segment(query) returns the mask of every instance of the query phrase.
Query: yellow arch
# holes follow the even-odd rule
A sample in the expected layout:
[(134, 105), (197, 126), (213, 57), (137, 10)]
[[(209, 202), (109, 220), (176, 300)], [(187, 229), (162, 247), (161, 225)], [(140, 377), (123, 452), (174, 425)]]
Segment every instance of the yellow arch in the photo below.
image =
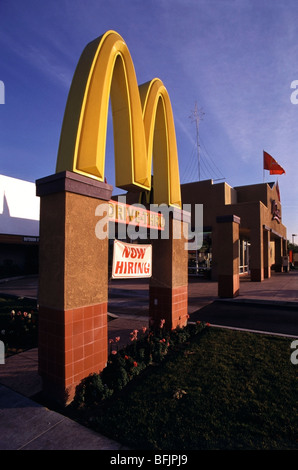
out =
[(176, 205), (181, 207), (181, 199), (179, 171), (175, 129), (170, 99), (168, 93), (161, 80), (156, 78), (151, 81), (139, 86), (143, 115), (144, 128), (146, 141), (147, 157), (147, 173), (151, 172), (152, 156), (153, 154), (154, 184), (154, 201), (171, 201), (169, 205)]
[(175, 131), (172, 111), (169, 96), (160, 79), (155, 79), (139, 88), (132, 60), (128, 48), (120, 35), (113, 31), (108, 31), (104, 35), (88, 44), (82, 54), (75, 72), (67, 101), (61, 134), (56, 167), (57, 172), (69, 170), (104, 181), (105, 152), (109, 98), (111, 97), (114, 137), (116, 186), (125, 189), (137, 188), (151, 190), (151, 177), (152, 151), (155, 183), (154, 188), (154, 202), (158, 204), (164, 203), (181, 207), (180, 183)]

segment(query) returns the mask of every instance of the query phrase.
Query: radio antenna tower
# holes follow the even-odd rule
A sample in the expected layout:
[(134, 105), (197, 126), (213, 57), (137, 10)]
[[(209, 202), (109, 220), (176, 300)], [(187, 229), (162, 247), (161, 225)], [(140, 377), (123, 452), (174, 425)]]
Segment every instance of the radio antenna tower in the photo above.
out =
[(202, 118), (205, 114), (202, 109), (203, 108), (198, 109), (197, 102), (195, 104), (195, 108), (192, 112), (192, 113), (189, 117), (191, 120), (191, 122), (195, 122), (196, 126), (196, 145), (197, 149), (198, 165), (198, 178), (200, 182), (200, 161), (199, 142), (199, 122), (204, 119)]

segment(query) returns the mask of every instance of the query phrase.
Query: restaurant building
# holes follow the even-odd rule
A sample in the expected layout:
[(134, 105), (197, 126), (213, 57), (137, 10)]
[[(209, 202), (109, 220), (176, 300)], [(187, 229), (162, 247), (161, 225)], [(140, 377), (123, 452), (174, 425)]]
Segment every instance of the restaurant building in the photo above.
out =
[[(204, 239), (203, 246), (198, 253), (194, 252), (189, 253), (190, 265), (197, 263), (195, 270), (208, 273), (213, 280), (218, 280), (222, 275), (236, 276), (238, 271), (241, 276), (250, 276), (251, 281), (261, 281), (271, 276), (271, 270), (280, 271), (286, 270), (287, 262), (287, 237), (286, 228), (282, 223), (282, 212), (279, 189), (277, 183), (265, 183), (236, 187), (232, 187), (225, 182), (214, 184), (212, 180), (206, 180), (181, 185), (182, 204), (191, 204), (193, 217), (195, 204), (203, 204), (203, 211)], [(227, 262), (228, 252), (231, 259)], [(231, 265), (225, 267), (225, 263)]]
[(0, 175), (0, 278), (29, 274), (36, 274), (38, 270), (39, 219), (39, 207), (40, 203), (39, 199), (36, 195), (36, 187), (34, 183), (2, 175)]

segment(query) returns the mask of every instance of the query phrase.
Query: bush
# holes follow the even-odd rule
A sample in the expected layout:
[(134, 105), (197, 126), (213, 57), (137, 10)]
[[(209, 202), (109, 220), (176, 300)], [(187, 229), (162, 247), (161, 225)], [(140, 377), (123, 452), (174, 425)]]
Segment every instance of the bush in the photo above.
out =
[(96, 406), (101, 401), (111, 396), (113, 392), (103, 382), (99, 374), (94, 373), (82, 380), (80, 384), (77, 386), (76, 390), (75, 403), (80, 406), (84, 404), (85, 406), (90, 407)]
[(131, 334), (131, 340), (129, 344), (119, 351), (118, 348), (119, 337), (109, 341), (110, 347), (110, 352), (107, 365), (100, 374), (92, 374), (81, 382), (77, 387), (74, 401), (74, 405), (79, 407), (84, 406), (88, 408), (92, 408), (102, 401), (117, 393), (142, 371), (152, 364), (157, 364), (163, 361), (170, 350), (189, 340), (192, 336), (196, 335), (202, 331), (206, 325), (203, 321), (170, 331), (164, 329), (164, 322), (161, 322), (160, 328), (147, 330), (146, 328), (142, 328), (141, 332), (134, 330)]
[(36, 311), (32, 310), (30, 312), (18, 310), (19, 311), (12, 310), (9, 319), (1, 330), (0, 339), (4, 342), (6, 351), (6, 353), (21, 349), (22, 350), (36, 347), (38, 343), (38, 315)]

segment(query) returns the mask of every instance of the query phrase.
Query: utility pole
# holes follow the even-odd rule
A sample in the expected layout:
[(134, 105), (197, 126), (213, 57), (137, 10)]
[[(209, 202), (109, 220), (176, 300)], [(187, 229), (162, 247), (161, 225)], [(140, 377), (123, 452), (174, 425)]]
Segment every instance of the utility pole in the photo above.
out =
[(198, 179), (200, 182), (200, 161), (199, 142), (199, 123), (201, 119), (202, 121), (204, 114), (205, 114), (201, 108), (199, 110), (197, 106), (197, 101), (195, 104), (195, 108), (192, 112), (191, 116), (189, 116), (191, 120), (191, 121), (196, 123), (196, 144), (197, 148), (198, 166)]

